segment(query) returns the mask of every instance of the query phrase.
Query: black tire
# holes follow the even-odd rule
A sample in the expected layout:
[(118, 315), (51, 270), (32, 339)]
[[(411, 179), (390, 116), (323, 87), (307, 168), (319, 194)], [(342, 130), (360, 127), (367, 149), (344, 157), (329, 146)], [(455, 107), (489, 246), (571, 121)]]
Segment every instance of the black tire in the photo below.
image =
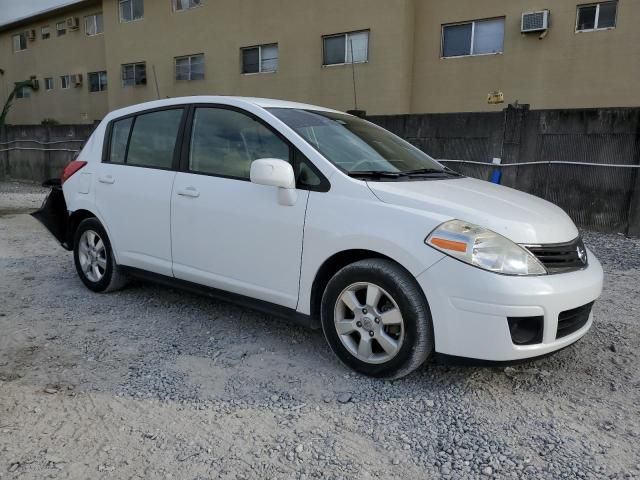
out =
[[(431, 313), (423, 292), (413, 276), (403, 268), (390, 260), (380, 259), (368, 259), (353, 263), (341, 269), (329, 281), (322, 297), (321, 310), (321, 322), (325, 337), (331, 348), (341, 361), (353, 370), (369, 376), (396, 379), (407, 375), (422, 365), (434, 351), (434, 339)], [(348, 287), (361, 282), (372, 283), (382, 288), (392, 297), (400, 311), (404, 325), (404, 337), (399, 349), (394, 357), (383, 363), (370, 363), (360, 360), (349, 351), (340, 339), (334, 320), (334, 314), (339, 297)]]
[[(79, 225), (74, 236), (74, 247), (73, 251), (75, 267), (79, 277), (86, 287), (95, 292), (104, 293), (114, 291), (123, 288), (127, 282), (127, 278), (119, 269), (115, 261), (112, 248), (107, 233), (99, 221), (95, 218), (89, 218), (82, 221)], [(89, 278), (82, 268), (80, 258), (80, 242), (83, 234), (88, 231), (96, 232), (104, 244), (106, 264), (103, 275), (99, 280), (95, 281)]]

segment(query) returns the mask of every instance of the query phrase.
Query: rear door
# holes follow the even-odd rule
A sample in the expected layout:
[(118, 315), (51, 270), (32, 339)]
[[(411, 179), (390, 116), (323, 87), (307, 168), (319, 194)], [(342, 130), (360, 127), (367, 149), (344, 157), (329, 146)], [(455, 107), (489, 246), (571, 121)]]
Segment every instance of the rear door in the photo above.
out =
[(105, 157), (99, 168), (96, 185), (96, 204), (115, 250), (119, 264), (135, 267), (161, 274), (172, 276), (170, 220), (170, 200), (179, 154), (179, 139), (182, 132), (186, 109), (173, 107), (159, 110), (142, 112), (136, 115), (116, 120), (109, 125), (106, 141)]
[(297, 189), (297, 203), (290, 207), (278, 202), (278, 188), (250, 183), (249, 177), (251, 162), (260, 158), (277, 158), (290, 161), (294, 152), (287, 142), (259, 120), (248, 113), (229, 108), (204, 106), (194, 108), (192, 126), (186, 134), (183, 169), (176, 177), (172, 199), (172, 239), (174, 275), (179, 278), (292, 308), (297, 305), (305, 213), (309, 194), (309, 190)]

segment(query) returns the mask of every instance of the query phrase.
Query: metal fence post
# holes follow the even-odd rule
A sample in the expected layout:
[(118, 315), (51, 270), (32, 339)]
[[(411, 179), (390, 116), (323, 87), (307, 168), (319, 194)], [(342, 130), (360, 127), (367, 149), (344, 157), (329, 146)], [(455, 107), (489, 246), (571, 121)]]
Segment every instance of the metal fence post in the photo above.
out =
[[(627, 236), (640, 237), (640, 169), (635, 169), (635, 185), (631, 194), (628, 217), (628, 223)], [(636, 115), (635, 152), (635, 164), (640, 165), (640, 115)]]
[[(8, 160), (7, 160), (9, 152), (7, 151), (0, 151), (0, 181), (5, 180), (7, 175), (7, 164)], [(5, 150), (4, 145), (6, 144), (7, 140), (6, 128), (2, 125), (0, 128), (0, 150)]]

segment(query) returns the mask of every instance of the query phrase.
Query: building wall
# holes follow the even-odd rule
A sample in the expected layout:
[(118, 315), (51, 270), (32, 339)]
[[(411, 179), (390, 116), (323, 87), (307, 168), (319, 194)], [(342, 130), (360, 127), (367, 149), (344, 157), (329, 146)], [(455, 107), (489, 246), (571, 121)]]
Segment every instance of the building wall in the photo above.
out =
[[(530, 104), (534, 109), (640, 106), (640, 93), (636, 79), (640, 78), (640, 30), (636, 25), (640, 15), (640, 0), (619, 0), (616, 29), (600, 31), (575, 33), (577, 4), (589, 3), (589, 0), (484, 0), (480, 1), (460, 0), (428, 0), (416, 2), (415, 66), (414, 70), (412, 112), (456, 112), (501, 110), (505, 105), (487, 105), (487, 94), (498, 89), (504, 93), (506, 103)], [(495, 55), (441, 59), (441, 28), (442, 24), (505, 16), (504, 53)], [(520, 21), (522, 12), (544, 9), (551, 9), (551, 26), (545, 39), (540, 39), (538, 34), (520, 34)]]
[[(0, 100), (2, 105), (16, 82), (27, 80), (34, 74), (40, 82), (40, 91), (31, 91), (29, 98), (15, 99), (6, 123), (19, 124), (39, 123), (44, 119), (54, 119), (60, 123), (79, 124), (86, 124), (102, 118), (109, 111), (107, 92), (89, 93), (87, 73), (103, 70), (106, 63), (104, 35), (87, 36), (84, 27), (84, 16), (101, 11), (101, 2), (94, 4), (0, 33), (0, 67), (6, 72), (0, 78), (1, 95)], [(13, 53), (12, 38), (14, 34), (31, 29), (36, 29), (36, 41), (29, 41), (26, 50)], [(57, 38), (55, 24), (71, 16), (80, 17), (80, 28), (76, 31), (67, 31), (66, 35)], [(83, 74), (83, 84), (81, 88), (62, 89), (60, 76), (77, 73)], [(45, 40), (41, 39), (41, 28), (44, 24), (50, 26), (51, 37)], [(54, 77), (54, 89), (50, 91), (45, 90), (44, 77)]]
[[(410, 109), (413, 29), (413, 0), (273, 0), (268, 2), (252, 0), (228, 0), (206, 1), (202, 7), (182, 12), (173, 13), (170, 0), (146, 1), (144, 19), (128, 23), (118, 22), (118, 0), (104, 0), (107, 67), (112, 79), (123, 63), (147, 61), (147, 86), (122, 88), (120, 81), (112, 83), (109, 90), (110, 107), (114, 108), (157, 98), (153, 69), (157, 75), (160, 97), (199, 94), (246, 95), (301, 101), (345, 110), (354, 108), (352, 66), (322, 67), (322, 35), (366, 29), (370, 29), (369, 63), (355, 65), (357, 91), (359, 106), (373, 113), (401, 113)], [(279, 43), (279, 67), (276, 73), (241, 75), (240, 48), (266, 43)], [(174, 57), (199, 53), (205, 54), (205, 81), (175, 81)]]
[[(124, 24), (119, 21), (118, 0), (96, 0), (17, 28), (0, 31), (0, 87), (2, 102), (15, 82), (36, 74), (42, 88), (27, 99), (16, 99), (7, 122), (16, 124), (37, 123), (48, 117), (63, 123), (91, 123), (112, 109), (152, 99), (185, 95), (210, 94), (262, 96), (306, 102), (345, 110), (354, 108), (353, 74), (355, 69), (358, 107), (371, 115), (481, 111), (500, 111), (505, 105), (488, 105), (487, 93), (502, 90), (506, 103), (530, 104), (532, 109), (640, 106), (640, 92), (634, 80), (640, 77), (640, 31), (633, 23), (640, 15), (640, 0), (619, 0), (617, 27), (611, 30), (575, 33), (576, 5), (584, 0), (321, 0), (204, 0), (202, 7), (173, 13), (171, 0), (145, 0), (144, 19)], [(502, 54), (444, 59), (440, 58), (442, 24), (505, 16), (504, 50)], [(369, 63), (322, 67), (322, 35), (360, 30), (370, 29)], [(242, 76), (239, 48), (276, 42), (279, 46), (279, 72)], [(205, 80), (175, 81), (174, 57), (201, 53), (205, 54)], [(521, 12), (551, 8), (551, 28), (543, 40), (536, 34), (520, 34)], [(121, 64), (141, 61), (147, 64), (147, 86), (122, 87)], [(83, 16), (100, 10), (104, 13), (104, 35), (86, 37)], [(88, 93), (87, 72), (108, 70), (108, 92)], [(24, 52), (12, 53), (12, 34), (34, 28), (38, 37)], [(55, 23), (71, 15), (81, 18), (81, 30), (56, 38)], [(83, 88), (60, 89), (60, 75), (83, 73)], [(53, 38), (41, 40), (40, 27), (48, 23)], [(55, 78), (55, 90), (44, 91), (44, 77)]]

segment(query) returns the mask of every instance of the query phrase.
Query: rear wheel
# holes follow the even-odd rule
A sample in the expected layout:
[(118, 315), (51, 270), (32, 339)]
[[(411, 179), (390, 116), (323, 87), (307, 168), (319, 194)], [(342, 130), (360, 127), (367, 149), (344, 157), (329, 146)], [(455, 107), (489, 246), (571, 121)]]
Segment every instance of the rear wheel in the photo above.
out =
[(77, 228), (74, 238), (74, 262), (78, 275), (86, 287), (96, 292), (104, 292), (113, 291), (123, 287), (126, 283), (126, 278), (119, 270), (114, 258), (111, 245), (105, 230), (96, 218), (89, 218), (82, 221)]
[(357, 262), (343, 268), (329, 282), (322, 298), (321, 317), (324, 334), (331, 348), (344, 363), (358, 372), (375, 377), (398, 378), (408, 374), (420, 366), (433, 353), (433, 332), (431, 316), (425, 297), (415, 279), (403, 268), (391, 261), (380, 259), (371, 259)]

